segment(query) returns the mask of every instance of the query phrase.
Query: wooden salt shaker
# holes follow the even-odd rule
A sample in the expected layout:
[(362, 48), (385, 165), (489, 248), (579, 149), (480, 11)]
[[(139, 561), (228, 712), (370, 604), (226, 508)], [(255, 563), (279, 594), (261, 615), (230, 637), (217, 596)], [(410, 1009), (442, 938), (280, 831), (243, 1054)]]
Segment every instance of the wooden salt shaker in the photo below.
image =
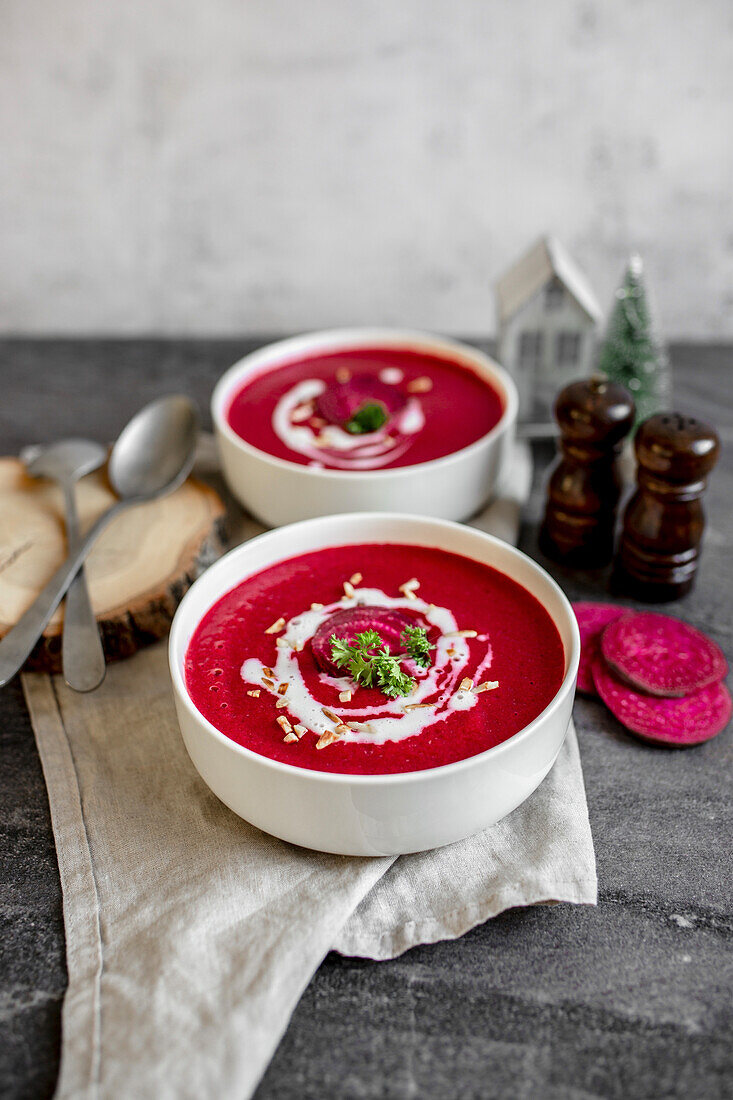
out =
[(693, 587), (697, 569), (704, 521), (701, 499), (706, 486), (706, 479), (719, 457), (720, 443), (715, 428), (693, 417), (675, 413), (661, 413), (650, 417), (640, 426), (635, 439), (638, 488), (625, 510), (622, 535), (613, 583), (614, 588), (648, 602), (665, 601), (682, 597)]
[(613, 556), (616, 511), (621, 491), (621, 477), (617, 466), (622, 444), (634, 423), (634, 402), (628, 391), (622, 386), (599, 376), (573, 382), (561, 391), (555, 402), (554, 413), (560, 428), (560, 458), (550, 477), (545, 515), (540, 534), (540, 547), (547, 556), (572, 567), (591, 568), (608, 564)]

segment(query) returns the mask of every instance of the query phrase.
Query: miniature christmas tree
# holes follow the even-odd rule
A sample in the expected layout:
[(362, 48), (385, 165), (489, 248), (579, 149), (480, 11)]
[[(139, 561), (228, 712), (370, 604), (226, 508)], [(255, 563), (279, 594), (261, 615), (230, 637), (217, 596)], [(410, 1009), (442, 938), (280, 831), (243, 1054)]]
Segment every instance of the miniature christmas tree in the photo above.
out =
[(671, 398), (671, 385), (669, 361), (666, 351), (653, 323), (643, 276), (643, 265), (640, 255), (631, 255), (623, 280), (617, 290), (604, 341), (600, 349), (599, 371), (610, 379), (625, 386), (632, 394), (636, 407), (636, 425), (655, 413), (669, 407)]

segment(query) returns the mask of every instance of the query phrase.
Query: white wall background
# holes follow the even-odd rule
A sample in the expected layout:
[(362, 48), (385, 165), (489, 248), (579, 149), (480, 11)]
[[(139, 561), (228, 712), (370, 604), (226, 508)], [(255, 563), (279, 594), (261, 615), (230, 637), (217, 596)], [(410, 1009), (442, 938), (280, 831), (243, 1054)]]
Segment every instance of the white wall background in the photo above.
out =
[(293, 330), (345, 323), (398, 323), (472, 335), (494, 331), (493, 280), (540, 232), (555, 231), (589, 273), (605, 308), (629, 249), (642, 251), (667, 334), (710, 338), (733, 337), (733, 4), (726, 0), (249, 0), (3, 0), (0, 4), (0, 331), (22, 333), (237, 333)]

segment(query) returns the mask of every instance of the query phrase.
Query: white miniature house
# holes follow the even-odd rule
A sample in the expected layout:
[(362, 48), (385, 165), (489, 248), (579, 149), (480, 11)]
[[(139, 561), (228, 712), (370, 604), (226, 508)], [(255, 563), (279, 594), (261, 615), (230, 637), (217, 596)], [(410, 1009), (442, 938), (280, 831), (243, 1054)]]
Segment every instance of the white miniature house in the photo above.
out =
[(601, 310), (588, 281), (569, 255), (554, 237), (542, 239), (506, 272), (497, 283), (499, 333), (498, 358), (514, 377), (519, 391), (522, 418), (548, 418), (558, 391), (569, 382), (592, 373), (595, 352), (596, 332), (601, 316)]

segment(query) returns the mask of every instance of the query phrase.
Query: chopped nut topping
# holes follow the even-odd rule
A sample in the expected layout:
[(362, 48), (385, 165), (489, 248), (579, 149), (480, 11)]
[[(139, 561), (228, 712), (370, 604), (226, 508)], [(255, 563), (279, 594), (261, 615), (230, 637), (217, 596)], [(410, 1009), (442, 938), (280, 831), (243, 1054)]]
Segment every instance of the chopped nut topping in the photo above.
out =
[(289, 685), (288, 682), (283, 682), (278, 687), (277, 691), (279, 695), (284, 695), (287, 691)]
[(276, 721), (280, 726), (285, 733), (289, 733), (293, 730), (291, 724), (288, 719), (285, 715), (281, 715), (276, 718)]
[(266, 634), (274, 634), (278, 633), (282, 630), (285, 625), (285, 618), (280, 617), (272, 624), (265, 631)]
[(322, 712), (331, 722), (338, 723), (342, 720), (332, 711), (326, 708), (322, 708)]
[(355, 594), (354, 587), (350, 581), (343, 581), (343, 587), (345, 595), (349, 598), (353, 598)]
[(256, 690), (251, 690), (247, 691), (247, 695), (253, 697), (257, 698), (259, 697), (261, 693), (260, 689), (254, 689)]
[(456, 651), (454, 647), (452, 647), (452, 646), (448, 648), (446, 652), (449, 657), (452, 657), (456, 655)]
[(459, 690), (464, 691), (470, 691), (473, 687), (473, 679), (466, 677), (462, 679), (462, 680), (459, 686)]
[(479, 685), (474, 689), (474, 693), (478, 694), (484, 692), (494, 690), (499, 687), (499, 681), (488, 681)]
[(350, 581), (351, 585), (356, 585), (360, 584), (363, 578), (362, 573), (356, 572), (351, 576)]
[(316, 744), (316, 749), (323, 749), (339, 739), (339, 734), (334, 730), (328, 730), (322, 734)]
[(296, 724), (293, 728), (299, 739), (307, 733), (308, 731), (307, 727), (301, 724)]
[(416, 578), (412, 578), (399, 587), (399, 590), (409, 599), (415, 599), (415, 591), (420, 588), (420, 583)]
[(341, 721), (335, 728), (335, 732), (340, 735), (346, 734), (350, 732), (350, 727)]
[(263, 672), (265, 676), (274, 679), (275, 675), (274, 671), (270, 668), (266, 666), (263, 666)]
[(474, 638), (478, 636), (478, 632), (475, 630), (457, 630), (459, 631), (448, 632), (442, 636), (447, 638), (451, 637), (457, 637)]
[(339, 693), (339, 700), (344, 703), (351, 701), (352, 697), (352, 693), (350, 690), (346, 690)]
[(276, 701), (275, 705), (276, 709), (281, 709), (286, 708), (289, 704), (289, 700), (284, 697), (279, 697)]
[(416, 703), (412, 704), (407, 704), (403, 707), (405, 711), (411, 711), (417, 709), (423, 709), (432, 707), (436, 705), (435, 703)]
[(274, 689), (275, 685), (274, 680), (270, 679), (271, 678), (265, 676), (262, 681), (265, 686), (270, 690)]
[(313, 602), (310, 606), (311, 606), (311, 610), (319, 610), (323, 609), (324, 605), (321, 603), (317, 602)]
[(290, 646), (292, 644), (284, 637), (278, 637), (276, 640), (276, 645), (281, 648), (285, 648)]
[(336, 371), (335, 375), (336, 379), (339, 383), (343, 384), (349, 381), (352, 378), (351, 371), (344, 367), (339, 367)]
[(283, 739), (283, 741), (288, 743), (297, 742), (299, 739), (297, 735), (293, 732), (289, 731)]
[(422, 393), (429, 392), (433, 387), (432, 379), (426, 376), (421, 376), (409, 382), (406, 387), (409, 393)]
[(291, 415), (291, 421), (294, 423), (300, 423), (310, 418), (313, 410), (312, 405), (308, 404), (304, 405), (301, 405), (295, 408)]

